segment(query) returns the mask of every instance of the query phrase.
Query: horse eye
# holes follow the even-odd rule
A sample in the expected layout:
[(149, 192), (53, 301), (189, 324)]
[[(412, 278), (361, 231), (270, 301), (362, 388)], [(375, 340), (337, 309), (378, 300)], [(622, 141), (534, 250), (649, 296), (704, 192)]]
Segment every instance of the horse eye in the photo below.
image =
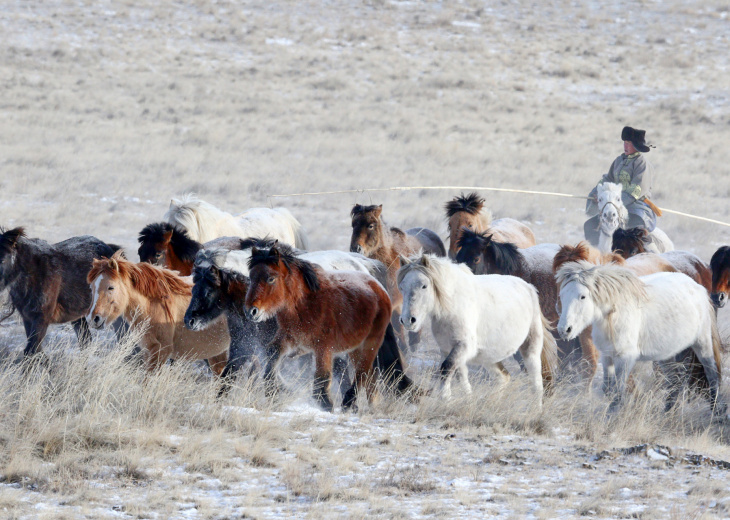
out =
[(426, 289), (427, 287), (427, 286), (425, 283), (422, 287), (422, 289)]
[(375, 225), (374, 224), (370, 224), (368, 227), (369, 230), (373, 230), (375, 227)]
[(270, 284), (274, 284), (276, 280), (274, 276), (270, 276), (267, 280), (267, 283)]
[(474, 263), (476, 264), (480, 262), (481, 260), (482, 259), (478, 256), (474, 258)]
[(581, 295), (580, 298), (581, 300), (585, 300), (586, 298), (586, 296), (585, 295)]
[(471, 229), (473, 226), (470, 222), (467, 226), (467, 227)]
[(108, 289), (108, 291), (113, 291), (114, 289), (114, 287), (113, 286), (109, 286)]

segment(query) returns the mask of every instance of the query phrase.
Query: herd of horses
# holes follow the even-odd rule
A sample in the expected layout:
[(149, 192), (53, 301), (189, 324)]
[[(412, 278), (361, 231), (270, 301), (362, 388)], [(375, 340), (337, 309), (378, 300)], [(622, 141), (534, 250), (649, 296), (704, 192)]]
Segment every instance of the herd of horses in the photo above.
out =
[(72, 323), (82, 347), (92, 339), (89, 327), (97, 329), (120, 322), (144, 328), (140, 344), (148, 370), (155, 370), (171, 359), (204, 359), (222, 381), (221, 394), (229, 388), (235, 374), (260, 374), (268, 396), (274, 394), (282, 383), (277, 369), (283, 359), (311, 352), (314, 359), (313, 397), (324, 410), (334, 410), (330, 389), (334, 378), (344, 381), (342, 408), (354, 408), (361, 390), (371, 403), (378, 393), (377, 378), (396, 393), (417, 396), (423, 393), (405, 373), (404, 349), (417, 349), (422, 328), (428, 324), (444, 357), (433, 392), (448, 399), (455, 376), (464, 392), (471, 392), (467, 365), (482, 364), (504, 382), (511, 376), (503, 363), (514, 355), (528, 378), (538, 407), (560, 373), (576, 371), (589, 391), (601, 359), (604, 386), (614, 408), (620, 405), (632, 383), (631, 371), (637, 361), (655, 361), (670, 385), (666, 407), (671, 407), (686, 384), (703, 392), (717, 414), (725, 414), (725, 404), (716, 402), (721, 378), (721, 348), (716, 313), (727, 301), (730, 278), (730, 246), (720, 247), (708, 264), (690, 252), (673, 250), (673, 244), (660, 230), (623, 229), (626, 219), (619, 186), (606, 183), (598, 190), (601, 237), (597, 248), (583, 241), (575, 245), (538, 244), (530, 227), (510, 218), (494, 219), (477, 193), (455, 197), (445, 205), (449, 236), (448, 251), (437, 234), (426, 228), (401, 229), (384, 224), (382, 205), (355, 205), (351, 210), (352, 234), (349, 251), (308, 251), (307, 233), (286, 208), (257, 208), (234, 216), (190, 195), (172, 201), (161, 222), (149, 224), (138, 234), (140, 263), (129, 261), (121, 247), (85, 235), (54, 244), (27, 237), (23, 228), (0, 230), (0, 290), (8, 290), (11, 312), (18, 311), (28, 336), (24, 353), (31, 361), (44, 358), (40, 345), (50, 324)]

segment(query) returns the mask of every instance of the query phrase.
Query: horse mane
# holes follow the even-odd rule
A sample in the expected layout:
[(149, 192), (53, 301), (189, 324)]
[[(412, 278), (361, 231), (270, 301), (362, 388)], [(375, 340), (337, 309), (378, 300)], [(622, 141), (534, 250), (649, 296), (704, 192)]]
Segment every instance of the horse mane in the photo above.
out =
[(610, 263), (614, 263), (618, 265), (624, 265), (625, 261), (623, 257), (615, 253), (602, 253), (586, 241), (580, 241), (575, 247), (567, 244), (560, 247), (553, 260), (553, 272), (557, 273), (561, 266), (569, 262), (587, 261), (592, 265), (601, 265)]
[(616, 264), (596, 265), (584, 260), (569, 262), (561, 266), (556, 275), (557, 284), (561, 287), (570, 282), (577, 282), (586, 287), (597, 304), (602, 307), (621, 307), (628, 304), (647, 301), (648, 297), (644, 282), (628, 270)]
[(6, 230), (6, 229), (0, 226), (0, 252), (7, 254), (10, 253), (13, 248), (17, 243), (19, 239), (27, 237), (24, 227), (18, 227)]
[(625, 229), (619, 228), (614, 231), (612, 239), (612, 250), (620, 254), (623, 258), (627, 258), (630, 251), (636, 250), (637, 254), (646, 252), (646, 245), (651, 242), (647, 229), (638, 227), (637, 228)]
[(172, 297), (176, 295), (190, 296), (191, 288), (176, 272), (146, 263), (134, 263), (127, 260), (118, 252), (110, 258), (103, 257), (93, 261), (92, 267), (87, 276), (87, 282), (91, 283), (101, 275), (106, 275), (113, 279), (121, 280), (130, 283), (133, 288), (149, 299), (159, 300), (167, 316), (171, 321), (174, 319), (170, 305)]
[(447, 218), (450, 218), (460, 212), (465, 212), (474, 215), (479, 214), (483, 208), (486, 200), (475, 192), (473, 192), (465, 196), (463, 193), (445, 204), (445, 207)]
[(204, 229), (211, 227), (218, 221), (231, 216), (230, 214), (217, 208), (211, 204), (201, 200), (193, 193), (181, 195), (180, 199), (171, 199), (170, 205), (168, 211), (164, 214), (163, 218), (174, 227), (188, 234), (189, 238), (199, 241)]
[(170, 244), (175, 254), (181, 261), (188, 262), (193, 262), (197, 254), (203, 247), (201, 243), (191, 239), (186, 232), (177, 228), (167, 222), (151, 223), (141, 230), (137, 241), (141, 244), (147, 242), (159, 243), (164, 240), (164, 235), (172, 231), (172, 236), (170, 240)]
[(446, 258), (440, 257), (430, 254), (422, 254), (419, 256), (410, 257), (407, 262), (401, 267), (397, 273), (397, 284), (400, 285), (405, 276), (412, 271), (417, 271), (422, 273), (430, 279), (433, 285), (436, 301), (440, 311), (455, 308), (455, 296), (449, 286), (448, 278), (453, 278), (453, 273), (460, 272), (468, 276), (474, 276), (467, 266), (463, 264), (456, 264)]
[(375, 211), (379, 206), (375, 205), (364, 206), (359, 204), (355, 204), (355, 205), (352, 209), (350, 214), (352, 219), (357, 216), (364, 215), (371, 212)]
[(253, 248), (251, 256), (248, 265), (250, 270), (256, 266), (261, 264), (273, 266), (278, 266), (280, 262), (291, 272), (296, 270), (300, 272), (308, 289), (313, 292), (317, 292), (320, 288), (320, 284), (315, 265), (296, 256), (293, 250), (290, 246), (283, 244), (278, 244), (269, 248)]
[(240, 239), (240, 250), (252, 249), (253, 247), (262, 248), (270, 248), (274, 246), (278, 243), (278, 239), (271, 238), (270, 236), (266, 236), (262, 238), (258, 237), (251, 237), (244, 239)]

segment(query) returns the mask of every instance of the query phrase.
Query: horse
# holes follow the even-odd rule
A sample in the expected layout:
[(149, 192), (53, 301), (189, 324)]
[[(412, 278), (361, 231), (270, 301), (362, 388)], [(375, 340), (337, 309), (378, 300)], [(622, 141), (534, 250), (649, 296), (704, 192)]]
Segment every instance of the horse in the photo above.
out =
[(713, 254), (710, 264), (712, 273), (711, 286), (711, 295), (714, 305), (718, 308), (724, 307), (727, 301), (730, 290), (730, 246), (722, 246)]
[(684, 273), (696, 282), (706, 288), (708, 294), (712, 292), (712, 269), (696, 255), (690, 252), (676, 250), (668, 251), (657, 256), (651, 253), (651, 241), (646, 230), (642, 228), (618, 229), (614, 232), (612, 240), (612, 250), (626, 259), (637, 258), (653, 258), (655, 262), (662, 261), (672, 266), (674, 270)]
[(513, 243), (520, 248), (526, 248), (536, 245), (535, 235), (529, 227), (516, 220), (508, 218), (493, 219), (491, 211), (485, 208), (485, 199), (479, 196), (475, 191), (467, 195), (461, 194), (445, 204), (446, 216), (448, 222), (447, 226), (449, 233), (449, 246), (448, 257), (454, 260), (459, 249), (458, 242), (463, 228), (474, 232), (491, 234), (497, 241)]
[(286, 208), (254, 208), (235, 216), (199, 199), (194, 194), (186, 194), (180, 199), (172, 199), (168, 210), (162, 218), (176, 228), (186, 232), (189, 238), (201, 243), (208, 242), (213, 239), (225, 236), (235, 236), (245, 238), (256, 236), (269, 236), (301, 249), (308, 249), (308, 238), (301, 225)]
[(250, 273), (250, 284), (245, 301), (246, 314), (251, 321), (262, 322), (272, 317), (276, 318), (278, 328), (275, 338), (267, 345), (266, 380), (271, 383), (281, 356), (294, 348), (313, 352), (315, 359), (315, 370), (313, 392), (314, 398), (323, 409), (332, 412), (334, 407), (329, 392), (331, 381), (333, 355), (346, 352), (354, 368), (354, 378), (351, 388), (344, 394), (343, 409), (355, 408), (357, 392), (364, 388), (371, 404), (376, 396), (373, 363), (379, 350), (388, 342), (391, 351), (397, 347), (390, 320), (392, 309), (389, 297), (382, 285), (369, 275), (361, 272), (342, 271), (330, 272), (295, 255), (289, 250), (274, 246), (266, 249), (253, 248), (249, 263)]
[(141, 262), (147, 262), (179, 272), (181, 276), (188, 276), (192, 274), (193, 265), (198, 252), (205, 248), (215, 248), (236, 249), (240, 248), (241, 238), (237, 237), (222, 237), (214, 239), (203, 244), (189, 238), (186, 232), (180, 230), (166, 222), (148, 224), (140, 232), (138, 238), (139, 245), (138, 254)]
[(144, 262), (134, 263), (123, 258), (118, 252), (109, 258), (95, 259), (87, 277), (87, 282), (91, 288), (93, 300), (87, 314), (86, 319), (92, 327), (99, 329), (120, 317), (133, 326), (149, 322), (141, 341), (143, 348), (146, 352), (146, 364), (148, 371), (158, 370), (168, 359), (207, 359), (210, 367), (215, 374), (220, 375), (226, 365), (230, 340), (225, 320), (219, 319), (204, 331), (189, 331), (183, 325), (183, 317), (191, 299), (191, 284), (189, 280), (179, 277), (176, 272), (154, 266)]
[(402, 303), (402, 296), (397, 288), (396, 275), (400, 265), (400, 257), (414, 254), (421, 251), (439, 256), (446, 256), (446, 251), (443, 243), (436, 233), (428, 229), (420, 227), (409, 229), (405, 231), (395, 227), (387, 227), (382, 218), (382, 205), (363, 206), (357, 203), (351, 211), (352, 227), (350, 250), (380, 261), (387, 267), (388, 272), (386, 288), (390, 296), (394, 312), (392, 322), (396, 328), (397, 333), (402, 345), (410, 344), (413, 350), (421, 338), (418, 334), (410, 334), (408, 342), (398, 318)]
[(0, 228), (0, 290), (9, 289), (11, 311), (2, 318), (8, 318), (16, 309), (23, 320), (27, 341), (23, 355), (29, 357), (38, 353), (49, 325), (71, 322), (82, 347), (87, 345), (91, 338), (85, 316), (91, 301), (91, 293), (86, 282), (86, 275), (95, 259), (111, 255), (121, 250), (120, 246), (106, 243), (92, 236), (78, 236), (53, 244), (40, 239), (27, 238), (24, 227), (18, 227), (8, 230)]
[[(627, 380), (636, 361), (658, 361), (670, 381), (676, 382), (676, 365), (668, 361), (687, 348), (692, 348), (703, 367), (709, 384), (711, 406), (715, 409), (721, 376), (720, 340), (715, 313), (705, 289), (682, 273), (657, 273), (639, 278), (623, 267), (611, 264), (598, 266), (583, 261), (564, 264), (559, 270), (557, 276), (563, 308), (558, 326), (559, 333), (566, 339), (574, 338), (591, 324), (593, 341), (603, 356), (610, 356), (615, 366), (615, 376), (608, 375), (607, 387), (616, 392), (611, 406), (614, 410), (625, 397)], [(669, 409), (675, 402), (680, 388), (675, 383), (666, 404)]]
[(445, 358), (439, 370), (441, 398), (451, 397), (451, 379), (458, 372), (464, 392), (471, 393), (467, 364), (475, 361), (486, 366), (506, 381), (510, 375), (499, 363), (520, 351), (539, 406), (541, 406), (544, 387), (553, 380), (554, 365), (557, 359), (557, 346), (549, 330), (549, 324), (541, 312), (536, 289), (522, 279), (511, 276), (489, 275), (475, 275), (463, 264), (455, 264), (447, 259), (424, 254), (411, 259), (402, 258), (397, 280), (404, 300), (400, 321), (409, 331), (417, 331), (430, 321), (433, 334)]
[[(599, 238), (598, 247), (601, 252), (607, 253), (611, 252), (613, 235), (616, 230), (626, 226), (629, 216), (628, 211), (622, 202), (622, 185), (606, 182), (598, 185), (597, 190), (597, 204), (601, 215), (599, 225)], [(674, 245), (667, 235), (658, 227), (648, 234), (652, 244), (647, 247), (647, 251), (658, 253), (663, 253), (674, 249)]]

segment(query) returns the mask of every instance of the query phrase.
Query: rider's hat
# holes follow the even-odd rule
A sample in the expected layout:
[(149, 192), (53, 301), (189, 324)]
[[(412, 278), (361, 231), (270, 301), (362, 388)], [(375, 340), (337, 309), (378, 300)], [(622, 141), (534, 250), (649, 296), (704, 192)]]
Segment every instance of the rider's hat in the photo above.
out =
[(650, 146), (645, 141), (645, 137), (646, 131), (632, 128), (632, 127), (627, 126), (623, 128), (621, 135), (621, 139), (624, 141), (630, 141), (637, 150), (645, 153), (650, 151)]

